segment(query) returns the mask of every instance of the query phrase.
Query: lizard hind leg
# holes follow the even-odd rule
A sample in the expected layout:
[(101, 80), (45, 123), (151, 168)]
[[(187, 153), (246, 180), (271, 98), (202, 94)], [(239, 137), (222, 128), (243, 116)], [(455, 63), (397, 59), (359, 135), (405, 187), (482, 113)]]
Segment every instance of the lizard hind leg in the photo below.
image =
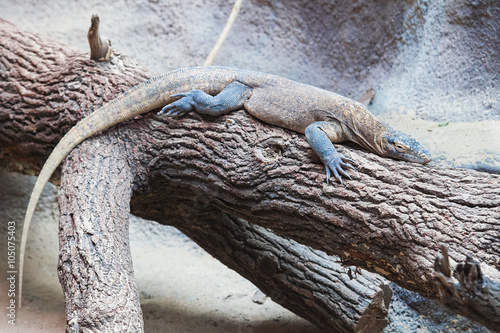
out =
[(343, 133), (339, 132), (340, 128), (329, 122), (323, 121), (316, 122), (308, 126), (305, 131), (306, 138), (308, 142), (324, 164), (326, 170), (327, 184), (331, 175), (332, 175), (343, 185), (342, 176), (352, 179), (343, 168), (349, 168), (356, 170), (350, 163), (354, 163), (354, 161), (338, 153), (327, 133), (329, 133), (332, 138), (335, 142), (343, 141)]
[(163, 114), (165, 113), (170, 116), (180, 116), (193, 110), (201, 114), (206, 114), (214, 116), (225, 114), (243, 107), (244, 103), (251, 95), (252, 89), (249, 87), (237, 81), (230, 84), (221, 91), (215, 96), (208, 94), (201, 90), (190, 90), (192, 91), (177, 94), (170, 96), (173, 98), (179, 98), (178, 100), (163, 107), (159, 114)]

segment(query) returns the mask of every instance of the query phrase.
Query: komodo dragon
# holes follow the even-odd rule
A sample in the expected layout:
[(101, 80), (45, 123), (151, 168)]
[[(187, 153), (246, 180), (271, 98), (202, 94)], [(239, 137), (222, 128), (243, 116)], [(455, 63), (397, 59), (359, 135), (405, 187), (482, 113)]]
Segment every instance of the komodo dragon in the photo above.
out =
[(42, 168), (31, 195), (24, 221), (20, 253), (20, 279), (19, 292), (21, 301), (24, 255), (29, 227), (37, 202), (45, 185), (56, 168), (72, 149), (84, 140), (114, 125), (149, 111), (163, 107), (159, 114), (180, 115), (192, 111), (215, 116), (224, 114), (242, 107), (253, 116), (265, 122), (305, 134), (306, 139), (325, 165), (327, 183), (332, 173), (341, 184), (342, 176), (350, 178), (343, 168), (355, 168), (347, 162), (354, 162), (338, 153), (332, 143), (351, 141), (379, 155), (417, 163), (426, 163), (431, 160), (430, 153), (413, 138), (392, 128), (372, 115), (362, 104), (328, 91), (269, 74), (223, 67), (195, 67), (173, 71), (151, 79), (136, 86), (95, 111), (76, 124), (59, 142)]

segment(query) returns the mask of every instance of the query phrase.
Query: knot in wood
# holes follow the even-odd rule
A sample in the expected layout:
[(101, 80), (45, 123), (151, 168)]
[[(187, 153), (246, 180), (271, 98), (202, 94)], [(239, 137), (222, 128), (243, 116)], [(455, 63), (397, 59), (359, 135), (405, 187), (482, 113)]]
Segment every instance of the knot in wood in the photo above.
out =
[(277, 257), (272, 254), (268, 253), (259, 257), (257, 261), (257, 268), (258, 270), (264, 277), (269, 278), (273, 276), (280, 268), (280, 265)]
[(264, 162), (271, 162), (281, 158), (282, 152), (285, 148), (284, 142), (281, 138), (271, 137), (257, 143), (254, 150), (255, 155)]

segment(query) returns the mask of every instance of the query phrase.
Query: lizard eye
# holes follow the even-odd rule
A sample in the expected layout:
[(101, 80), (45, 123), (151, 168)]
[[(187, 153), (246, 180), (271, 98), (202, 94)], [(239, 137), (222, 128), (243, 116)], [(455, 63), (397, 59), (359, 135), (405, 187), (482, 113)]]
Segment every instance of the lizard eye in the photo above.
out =
[(396, 150), (399, 152), (403, 152), (407, 150), (407, 146), (403, 145), (404, 144), (398, 143), (396, 142), (394, 145)]

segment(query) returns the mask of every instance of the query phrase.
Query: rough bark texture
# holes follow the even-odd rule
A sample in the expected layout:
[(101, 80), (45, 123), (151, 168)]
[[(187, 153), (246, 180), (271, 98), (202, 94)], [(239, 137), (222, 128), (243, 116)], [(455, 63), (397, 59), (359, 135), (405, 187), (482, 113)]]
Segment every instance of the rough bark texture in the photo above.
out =
[(70, 156), (66, 161), (62, 179), (59, 204), (60, 217), (59, 238), (60, 250), (58, 266), (59, 278), (66, 298), (66, 308), (67, 332), (143, 332), (142, 312), (139, 302), (139, 296), (133, 276), (133, 269), (129, 243), (129, 218), (132, 174), (128, 163), (127, 154), (117, 134), (97, 138), (92, 142), (84, 143), (78, 153)]
[[(1, 60), (0, 71), (1, 84), (0, 113), (0, 166), (6, 170), (19, 171), (29, 174), (37, 174), (53, 148), (61, 138), (77, 121), (103, 103), (112, 99), (118, 94), (151, 76), (145, 69), (125, 57), (115, 58), (113, 64), (101, 64), (89, 59), (88, 54), (49, 39), (44, 39), (19, 29), (6, 21), (0, 20), (2, 29), (0, 43)], [(61, 177), (57, 173), (53, 179), (57, 181)], [(120, 70), (105, 70), (116, 68)]]
[[(93, 139), (79, 146), (66, 162), (61, 184), (60, 212), (61, 226), (60, 236), (61, 252), (59, 262), (60, 279), (66, 298), (67, 331), (72, 332), (84, 328), (107, 332), (124, 331), (132, 327), (131, 331), (139, 331), (142, 325), (128, 246), (128, 219), (131, 184), (131, 175), (124, 158), (135, 159), (129, 156), (117, 134)], [(164, 210), (163, 223), (173, 224), (221, 261), (247, 278), (278, 303), (328, 331), (343, 332), (379, 332), (387, 323), (387, 316), (392, 290), (385, 279), (368, 272), (362, 274), (350, 273), (332, 257), (276, 235), (264, 228), (252, 225), (243, 220), (232, 218), (219, 211), (204, 207), (204, 202), (181, 199), (160, 203)], [(127, 133), (128, 129), (122, 129), (122, 134)]]
[[(282, 129), (272, 128), (253, 119), (242, 111), (228, 116), (214, 119), (191, 115), (181, 120), (157, 118), (148, 115), (127, 127), (131, 130), (122, 133), (129, 156), (133, 172), (136, 176), (131, 206), (134, 213), (161, 221), (172, 212), (165, 203), (187, 201), (196, 214), (223, 214), (233, 221), (242, 218), (269, 228), (279, 234), (328, 253), (340, 255), (344, 263), (357, 265), (376, 272), (405, 287), (432, 298), (439, 296), (434, 283), (433, 263), (442, 242), (448, 246), (452, 260), (463, 261), (468, 253), (486, 267), (498, 263), (498, 246), (500, 209), (499, 176), (463, 170), (419, 166), (380, 158), (372, 154), (345, 148), (340, 151), (357, 161), (359, 171), (345, 187), (324, 184), (323, 169), (301, 136)], [(2, 38), (2, 95), (0, 113), (1, 165), (12, 170), (37, 170), (60, 137), (86, 110), (91, 110), (139, 78), (134, 74), (109, 72), (54, 43), (53, 50), (41, 49), (33, 36), (16, 31), (8, 38)], [(500, 280), (498, 269), (486, 269), (485, 273), (494, 281)], [(177, 220), (178, 227), (185, 231), (187, 222)], [(8, 24), (2, 23), (4, 35), (9, 31)], [(20, 43), (22, 36), (28, 37), (32, 41)], [(483, 324), (495, 325), (492, 320)]]
[(227, 215), (219, 211), (211, 209), (208, 200), (189, 201), (182, 198), (164, 203), (166, 215), (162, 219), (163, 223), (173, 224), (223, 263), (232, 268), (254, 283), (267, 295), (280, 304), (328, 331), (343, 332), (379, 332), (387, 323), (387, 312), (392, 295), (392, 291), (385, 279), (369, 272), (347, 274), (345, 268), (335, 262), (335, 258), (318, 251), (281, 237), (266, 229)]
[[(357, 162), (358, 173), (354, 173), (345, 187), (335, 184), (326, 185), (323, 167), (299, 134), (277, 128), (269, 128), (242, 111), (227, 116), (214, 118), (191, 115), (183, 119), (157, 118), (150, 125), (154, 132), (141, 133), (141, 137), (132, 138), (132, 142), (151, 142), (154, 148), (148, 151), (154, 158), (147, 158), (147, 192), (163, 197), (177, 197), (177, 191), (189, 193), (195, 201), (208, 199), (215, 208), (263, 225), (299, 242), (330, 253), (340, 254), (345, 262), (374, 270), (409, 289), (436, 297), (438, 292), (433, 288), (433, 264), (442, 243), (448, 245), (451, 258), (457, 262), (464, 260), (466, 253), (485, 263), (494, 264), (498, 258), (498, 244), (500, 208), (499, 176), (467, 170), (424, 166), (387, 159), (363, 151), (339, 147), (343, 154)], [(140, 199), (142, 189), (138, 188), (133, 199), (132, 212), (160, 218), (162, 212), (149, 207), (140, 209), (145, 202)], [(324, 237), (329, 237), (336, 242), (325, 242)], [(164, 191), (170, 187), (176, 191)]]

